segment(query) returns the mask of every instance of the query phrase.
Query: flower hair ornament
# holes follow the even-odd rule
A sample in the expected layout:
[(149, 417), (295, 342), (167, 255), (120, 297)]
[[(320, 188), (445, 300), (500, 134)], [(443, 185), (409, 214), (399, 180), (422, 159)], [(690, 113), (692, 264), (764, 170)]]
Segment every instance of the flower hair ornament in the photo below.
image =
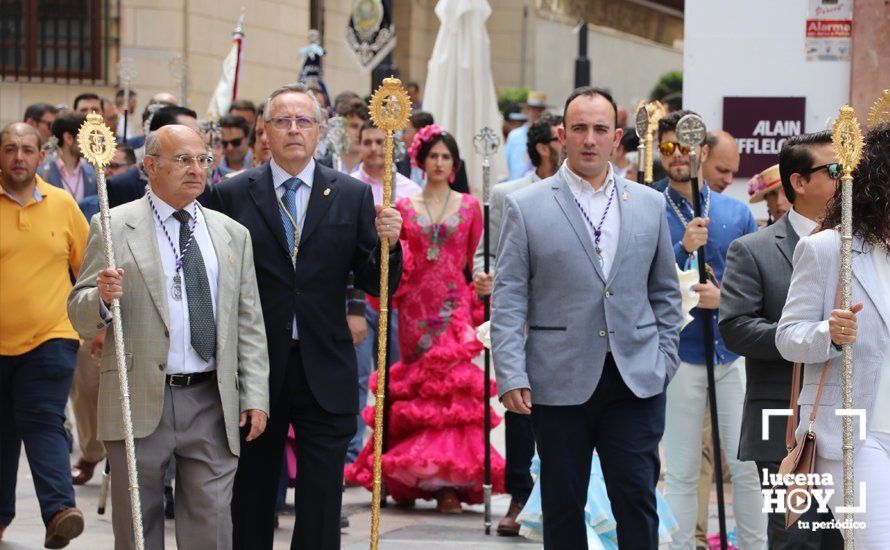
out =
[[(419, 158), (420, 151), (424, 145), (432, 141), (437, 137), (446, 133), (442, 129), (438, 124), (432, 124), (419, 129), (416, 133), (408, 150), (408, 154), (411, 161), (412, 166), (423, 169), (420, 165)], [(455, 179), (456, 171), (453, 167), (449, 178), (449, 183), (453, 183)]]

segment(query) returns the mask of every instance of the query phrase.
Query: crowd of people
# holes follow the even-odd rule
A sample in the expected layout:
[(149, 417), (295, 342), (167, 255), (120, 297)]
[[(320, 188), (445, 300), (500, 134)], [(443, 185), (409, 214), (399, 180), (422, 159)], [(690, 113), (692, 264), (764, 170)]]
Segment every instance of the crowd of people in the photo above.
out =
[[(708, 507), (716, 453), (722, 453), (732, 485), (733, 538), (739, 549), (842, 548), (840, 530), (786, 526), (784, 513), (764, 513), (764, 492), (786, 454), (785, 417), (771, 417), (768, 437), (761, 436), (763, 410), (788, 408), (795, 362), (804, 364), (799, 412), (820, 436), (816, 468), (837, 480), (831, 511), (841, 505), (840, 346), (854, 342), (854, 403), (867, 411), (866, 439), (856, 444), (855, 474), (869, 489), (857, 546), (877, 549), (889, 528), (885, 472), (890, 464), (890, 125), (871, 128), (854, 185), (853, 309), (846, 312), (835, 303), (839, 275), (840, 167), (827, 131), (788, 138), (775, 164), (749, 181), (749, 203), (767, 202), (768, 219), (757, 221), (748, 205), (724, 193), (740, 168), (734, 136), (717, 129), (700, 146), (700, 174), (677, 135), (677, 122), (691, 112), (675, 106), (657, 125), (656, 182), (638, 183), (637, 139), (606, 89), (585, 86), (572, 92), (559, 113), (541, 92), (531, 92), (522, 114), (504, 122), (509, 176), (492, 188), (488, 225), (470, 187), (457, 141), (420, 107), (419, 86), (413, 85), (414, 108), (396, 160), (392, 206), (383, 209), (385, 135), (370, 122), (367, 98), (345, 91), (332, 100), (317, 85), (289, 84), (273, 91), (260, 105), (238, 99), (220, 120), (206, 121), (167, 93), (155, 94), (135, 122), (138, 96), (81, 94), (67, 107), (38, 102), (0, 132), (0, 277), (3, 287), (0, 326), (0, 540), (13, 520), (20, 448), (26, 450), (50, 548), (63, 548), (86, 528), (73, 488), (88, 482), (108, 458), (116, 550), (134, 546), (112, 315), (113, 300), (119, 300), (146, 548), (163, 548), (165, 518), (174, 518), (177, 543), (183, 548), (270, 549), (288, 486), (295, 487), (293, 548), (326, 550), (340, 547), (343, 484), (372, 488), (374, 411), (367, 398), (376, 388), (381, 240), (390, 242), (387, 411), (383, 478), (388, 495), (403, 506), (434, 499), (437, 511), (451, 515), (483, 500), (485, 430), (505, 421), (505, 456), (490, 448), (493, 490), (512, 498), (496, 532), (542, 539), (546, 548), (708, 548)], [(105, 169), (117, 270), (106, 269), (95, 170), (81, 152), (76, 135), (89, 113), (98, 113), (117, 137), (117, 153)], [(477, 362), (483, 350), (484, 300), (491, 300), (491, 343), (496, 380), (486, 379)], [(712, 448), (707, 363), (713, 364), (721, 448)], [(706, 258), (707, 282), (682, 288), (677, 272), (697, 269), (699, 254)], [(508, 411), (486, 427), (486, 383)], [(339, 117), (347, 142), (341, 147), (324, 132)], [(70, 398), (79, 448), (75, 464), (66, 406)], [(802, 520), (831, 522), (832, 513), (813, 507)], [(684, 294), (696, 302), (685, 321)], [(696, 201), (691, 181), (702, 181)]]

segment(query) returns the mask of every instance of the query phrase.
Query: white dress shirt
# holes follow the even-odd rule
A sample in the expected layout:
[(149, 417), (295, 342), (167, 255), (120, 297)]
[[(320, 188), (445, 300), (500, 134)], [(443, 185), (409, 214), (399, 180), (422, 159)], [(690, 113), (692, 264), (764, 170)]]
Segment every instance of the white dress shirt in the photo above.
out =
[[(608, 203), (609, 196), (616, 184), (613, 170), (611, 164), (604, 184), (600, 188), (595, 190), (590, 184), (572, 171), (565, 161), (560, 169), (569, 183), (570, 190), (590, 219), (591, 224), (599, 224)], [(617, 254), (620, 231), (620, 212), (618, 190), (615, 188), (615, 195), (601, 227), (601, 235), (599, 245), (601, 252), (603, 275), (608, 279), (611, 267)], [(596, 241), (594, 227), (584, 219), (584, 213), (580, 213), (592, 242), (594, 246)]]
[[(151, 198), (175, 248), (175, 253), (160, 224), (155, 220), (156, 235), (164, 276), (164, 287), (167, 291), (167, 302), (169, 323), (170, 347), (168, 353), (167, 374), (183, 374), (210, 371), (215, 369), (215, 358), (205, 362), (191, 346), (191, 333), (189, 315), (186, 276), (182, 273), (182, 300), (178, 301), (172, 298), (173, 279), (175, 274), (176, 258), (180, 253), (179, 246), (180, 222), (172, 216), (176, 210), (152, 193)], [(215, 320), (217, 317), (218, 291), (218, 279), (219, 269), (217, 257), (201, 210), (194, 201), (183, 209), (197, 216), (193, 240), (189, 248), (199, 246), (207, 275)]]
[[(878, 389), (875, 395), (872, 424), (872, 430), (886, 433), (890, 433), (890, 353), (886, 353), (879, 377)], [(877, 279), (881, 282), (885, 303), (890, 303), (890, 254), (884, 249), (880, 247), (872, 247), (869, 253), (872, 259), (877, 275)]]
[[(167, 360), (167, 374), (188, 374), (215, 370), (215, 359), (203, 360), (191, 346), (191, 334), (185, 273), (181, 274), (182, 299), (178, 301), (173, 298), (172, 290), (176, 264), (176, 257), (180, 254), (179, 245), (180, 222), (172, 216), (176, 209), (151, 193), (150, 198), (169, 235), (169, 240), (153, 211), (152, 215), (156, 231), (155, 235), (163, 270), (169, 323), (169, 339), (170, 343)], [(195, 231), (191, 247), (199, 246), (207, 275), (215, 320), (217, 316), (218, 277), (219, 269), (217, 257), (202, 212), (195, 201), (184, 208), (196, 218)], [(104, 320), (110, 321), (111, 313), (100, 299), (100, 314)]]
[[(298, 231), (301, 236), (305, 218), (304, 214), (307, 210), (312, 187), (314, 182), (315, 160), (311, 158), (309, 162), (303, 170), (298, 174), (291, 174), (277, 164), (273, 157), (270, 161), (270, 167), (272, 175), (274, 189), (279, 198), (283, 199), (286, 189), (283, 184), (284, 182), (293, 177), (299, 178), (303, 183), (296, 191), (296, 215), (295, 220), (299, 226)], [(299, 338), (296, 315), (294, 315), (293, 323), (292, 338), (297, 341)]]
[(796, 212), (797, 211), (793, 208), (788, 211), (786, 215), (789, 216), (789, 221), (800, 239), (801, 238), (808, 236), (818, 227), (818, 222), (812, 220)]

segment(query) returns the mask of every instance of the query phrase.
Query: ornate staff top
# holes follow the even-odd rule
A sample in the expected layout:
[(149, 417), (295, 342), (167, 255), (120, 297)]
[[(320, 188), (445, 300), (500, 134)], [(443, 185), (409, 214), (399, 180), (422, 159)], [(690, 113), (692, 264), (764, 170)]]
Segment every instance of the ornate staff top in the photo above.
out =
[(868, 122), (869, 126), (874, 126), (883, 122), (890, 122), (890, 89), (885, 89), (876, 101), (870, 110), (868, 118)]
[(490, 174), (490, 158), (498, 149), (500, 145), (500, 138), (494, 130), (486, 126), (481, 129), (474, 137), (473, 141), (475, 150), (483, 157), (483, 203), (487, 205), (489, 202), (491, 189)]
[(635, 127), (637, 138), (644, 139), (648, 130), (649, 122), (649, 113), (644, 104), (641, 104), (636, 111), (635, 122)]
[(92, 113), (87, 116), (78, 133), (77, 140), (83, 155), (87, 160), (97, 171), (101, 171), (105, 166), (111, 163), (116, 151), (115, 139), (113, 133), (105, 124), (102, 116), (97, 113)]
[(349, 149), (350, 143), (350, 137), (346, 132), (344, 126), (344, 118), (337, 116), (329, 119), (325, 127), (324, 142), (329, 152), (333, 154), (341, 155)]
[(702, 119), (697, 114), (687, 114), (678, 121), (676, 129), (678, 140), (681, 144), (690, 148), (690, 151), (694, 151), (695, 147), (702, 145), (705, 141), (707, 132), (706, 127)]
[(853, 172), (860, 162), (863, 145), (863, 137), (853, 108), (845, 104), (841, 109), (832, 129), (832, 140), (836, 155), (843, 167), (844, 173), (844, 178), (851, 178)]
[(128, 88), (135, 77), (137, 73), (134, 60), (128, 57), (124, 57), (118, 61), (117, 66), (118, 74), (122, 87)]
[(662, 117), (666, 116), (667, 112), (663, 104), (657, 99), (646, 104), (645, 106), (648, 116), (648, 126), (647, 131), (651, 134), (653, 134), (657, 128), (657, 124)]
[(404, 128), (408, 123), (411, 112), (411, 102), (407, 93), (401, 85), (399, 78), (390, 77), (384, 79), (382, 84), (372, 95), (369, 108), (372, 121), (374, 125), (389, 133), (394, 133)]
[(474, 146), (478, 154), (487, 159), (497, 151), (500, 145), (500, 139), (494, 130), (486, 126), (481, 129), (474, 137)]

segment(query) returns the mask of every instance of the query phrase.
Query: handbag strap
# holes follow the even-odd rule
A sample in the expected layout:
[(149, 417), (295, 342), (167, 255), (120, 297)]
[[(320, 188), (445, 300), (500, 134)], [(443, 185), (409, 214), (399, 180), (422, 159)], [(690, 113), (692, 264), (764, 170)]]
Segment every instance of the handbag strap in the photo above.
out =
[[(800, 391), (801, 379), (801, 373), (803, 366), (801, 363), (794, 363), (792, 377), (792, 387), (789, 407), (792, 411), (792, 414), (789, 418), (786, 425), (786, 450), (790, 453), (794, 448), (796, 440), (794, 436), (799, 422), (799, 407), (797, 403)], [(810, 424), (815, 422), (819, 407), (830, 361), (828, 359), (823, 365), (820, 380), (811, 413), (809, 417)], [(841, 302), (841, 293), (842, 289), (839, 283), (836, 295), (835, 309), (839, 309)]]

